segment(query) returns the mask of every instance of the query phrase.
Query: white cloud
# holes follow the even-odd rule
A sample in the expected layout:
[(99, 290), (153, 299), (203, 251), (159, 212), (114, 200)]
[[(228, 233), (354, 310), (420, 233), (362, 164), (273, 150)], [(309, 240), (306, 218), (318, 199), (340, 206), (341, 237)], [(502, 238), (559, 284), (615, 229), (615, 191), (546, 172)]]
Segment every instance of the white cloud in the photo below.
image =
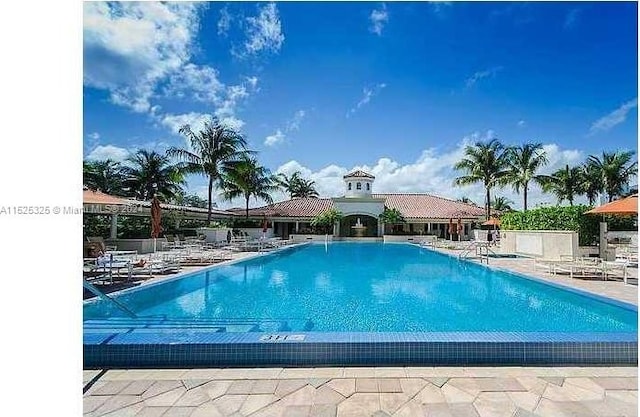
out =
[(220, 120), (221, 124), (222, 124), (236, 131), (240, 131), (245, 124), (245, 122), (244, 121), (233, 116), (228, 116), (226, 117), (222, 117)]
[(526, 125), (526, 121), (524, 120), (520, 120), (517, 122), (517, 126), (520, 127), (525, 127)]
[(625, 121), (629, 111), (637, 107), (639, 99), (635, 98), (623, 104), (618, 108), (610, 113), (594, 122), (590, 128), (589, 135), (591, 135), (602, 132), (606, 132), (615, 126)]
[(377, 34), (378, 36), (382, 35), (383, 28), (388, 21), (388, 13), (386, 9), (386, 5), (383, 3), (381, 9), (373, 9), (369, 17), (370, 23), (369, 30), (373, 33)]
[(363, 106), (369, 103), (372, 98), (380, 93), (382, 89), (386, 88), (386, 83), (381, 83), (371, 88), (365, 87), (363, 90), (363, 96), (360, 101), (356, 105), (356, 106), (352, 108), (347, 112), (346, 116), (347, 118), (354, 114), (355, 112)]
[(493, 77), (500, 71), (504, 68), (501, 66), (496, 66), (498, 67), (493, 67), (486, 70), (476, 72), (465, 81), (466, 88), (470, 88), (473, 86), (479, 81), (486, 78)]
[(243, 52), (237, 55), (241, 57), (248, 55), (255, 55), (259, 53), (266, 52), (278, 53), (284, 43), (285, 37), (282, 32), (281, 23), (276, 4), (274, 3), (269, 3), (263, 6), (258, 6), (259, 14), (255, 17), (249, 17), (246, 19), (247, 25), (246, 35), (248, 39), (245, 41)]
[(202, 102), (215, 103), (221, 100), (221, 96), (225, 94), (225, 86), (218, 78), (218, 71), (213, 68), (206, 66), (199, 66), (189, 63), (180, 68), (181, 70), (171, 75), (169, 82), (165, 89), (165, 93), (169, 96), (179, 97), (184, 98), (186, 94), (188, 97)]
[(279, 129), (278, 128), (275, 134), (266, 137), (264, 143), (267, 146), (273, 146), (277, 145), (281, 143), (285, 140), (285, 134)]
[(299, 131), (300, 125), (305, 117), (306, 113), (305, 110), (300, 110), (296, 111), (294, 115), (286, 124), (286, 128), (285, 128), (287, 132), (295, 131)]
[(158, 83), (170, 74), (179, 70), (190, 59), (190, 49), (198, 28), (198, 12), (202, 5), (198, 3), (122, 2), (85, 2), (83, 16), (84, 85), (109, 91), (112, 102), (129, 108), (136, 112), (147, 112), (151, 107), (150, 100), (154, 95)]
[[(335, 165), (329, 165), (317, 171), (312, 170), (293, 160), (278, 167), (275, 172), (289, 174), (299, 170), (302, 176), (316, 182), (316, 187), (321, 197), (332, 197), (344, 194), (344, 184), (342, 176), (353, 169), (362, 169), (375, 175), (374, 193), (427, 193), (447, 198), (455, 199), (465, 196), (482, 205), (484, 200), (484, 190), (481, 184), (463, 187), (453, 186), (453, 180), (461, 174), (453, 170), (453, 165), (464, 157), (464, 149), (466, 145), (495, 136), (492, 132), (481, 133), (477, 132), (463, 138), (454, 148), (443, 151), (435, 148), (425, 149), (413, 163), (402, 164), (388, 157), (381, 157), (372, 165), (361, 165), (350, 167), (343, 167)], [(543, 145), (550, 163), (540, 172), (547, 174), (563, 167), (567, 164), (571, 166), (581, 162), (584, 156), (579, 150), (562, 149), (557, 145), (552, 143)], [(549, 194), (543, 194), (539, 188), (532, 184), (529, 194), (529, 204), (532, 208), (537, 204), (544, 202), (556, 204), (555, 197)], [(517, 208), (522, 206), (522, 196), (515, 193), (510, 187), (502, 189), (493, 189), (492, 198), (497, 195), (504, 196), (514, 201)]]
[(100, 134), (97, 132), (93, 132), (87, 135), (90, 139), (94, 140), (98, 140), (100, 138)]
[(179, 129), (186, 124), (190, 125), (192, 131), (197, 131), (201, 130), (206, 122), (211, 120), (211, 116), (207, 114), (195, 112), (180, 114), (164, 114), (159, 122), (175, 134), (178, 134)]
[(246, 80), (249, 84), (252, 89), (257, 89), (257, 85), (259, 80), (257, 76), (252, 76), (250, 77), (246, 77)]
[(129, 151), (127, 149), (119, 147), (112, 145), (99, 145), (89, 153), (86, 158), (89, 160), (105, 160), (110, 159), (117, 162), (121, 162), (125, 160), (129, 155)]
[(219, 36), (226, 36), (230, 28), (232, 18), (226, 6), (220, 10), (220, 17), (217, 23), (217, 32)]

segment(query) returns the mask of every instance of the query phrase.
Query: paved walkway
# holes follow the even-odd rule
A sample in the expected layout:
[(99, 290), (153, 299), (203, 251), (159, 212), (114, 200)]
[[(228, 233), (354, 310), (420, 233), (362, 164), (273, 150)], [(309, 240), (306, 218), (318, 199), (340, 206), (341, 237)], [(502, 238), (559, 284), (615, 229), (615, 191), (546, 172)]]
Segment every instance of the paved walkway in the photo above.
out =
[[(605, 281), (600, 278), (578, 277), (572, 279), (567, 274), (561, 274), (553, 275), (540, 270), (534, 271), (534, 260), (527, 258), (508, 258), (490, 258), (489, 262), (489, 266), (503, 269), (531, 276), (548, 281), (583, 290), (592, 293), (604, 296), (636, 305), (638, 304), (638, 268), (629, 268), (628, 272), (630, 276), (628, 279), (628, 284), (624, 284), (621, 278), (616, 280), (610, 279)], [(460, 251), (441, 248), (436, 248), (435, 250), (457, 257)], [(476, 258), (471, 260), (479, 262)]]
[(128, 416), (145, 417), (158, 416), (211, 417), (230, 416), (265, 417), (270, 416), (385, 417), (389, 416), (486, 417), (566, 416), (591, 417), (638, 416), (637, 368), (445, 368), (396, 367), (392, 368), (300, 368), (143, 370), (84, 371), (85, 390), (89, 381), (94, 381), (84, 395), (84, 416)]

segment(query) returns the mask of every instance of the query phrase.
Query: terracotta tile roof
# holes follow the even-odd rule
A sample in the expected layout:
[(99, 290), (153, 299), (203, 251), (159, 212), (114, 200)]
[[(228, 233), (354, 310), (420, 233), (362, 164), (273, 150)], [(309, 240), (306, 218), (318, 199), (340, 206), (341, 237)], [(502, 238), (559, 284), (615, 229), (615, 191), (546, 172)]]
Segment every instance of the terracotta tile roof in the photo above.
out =
[[(483, 208), (445, 198), (424, 194), (373, 194), (372, 198), (384, 198), (386, 207), (391, 209), (396, 208), (407, 218), (435, 219), (458, 218), (476, 218), (484, 214)], [(310, 218), (326, 210), (333, 208), (333, 199), (315, 198), (296, 198), (249, 210), (249, 216), (286, 217), (305, 217)], [(244, 209), (240, 208), (229, 209), (237, 214), (244, 213)]]
[(355, 177), (360, 178), (368, 178), (375, 179), (375, 176), (361, 170), (357, 170), (343, 176), (343, 178)]
[[(249, 216), (255, 216), (282, 217), (312, 217), (326, 210), (333, 208), (333, 202), (331, 199), (317, 198), (296, 198), (257, 208), (253, 208), (249, 210)], [(245, 214), (245, 208), (233, 208), (229, 210), (239, 214)]]
[(473, 205), (427, 194), (373, 194), (372, 197), (377, 198), (385, 198), (385, 206), (391, 209), (396, 208), (402, 213), (405, 218), (475, 218), (484, 215), (484, 209)]
[(124, 205), (131, 204), (127, 199), (106, 194), (100, 191), (95, 191), (88, 189), (83, 189), (83, 204), (95, 204), (118, 205)]

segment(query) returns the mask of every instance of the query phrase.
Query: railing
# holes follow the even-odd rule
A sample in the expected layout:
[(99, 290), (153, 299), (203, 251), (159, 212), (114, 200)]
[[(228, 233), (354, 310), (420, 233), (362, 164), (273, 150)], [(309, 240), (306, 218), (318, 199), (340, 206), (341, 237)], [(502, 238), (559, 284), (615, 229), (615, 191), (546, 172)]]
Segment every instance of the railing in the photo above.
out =
[(463, 248), (462, 252), (458, 255), (458, 259), (464, 259), (469, 258), (472, 252), (476, 252), (473, 254), (480, 259), (480, 263), (486, 262), (488, 265), (490, 253), (491, 254), (496, 257), (496, 253), (490, 248), (490, 242), (478, 241), (473, 241), (468, 245)]

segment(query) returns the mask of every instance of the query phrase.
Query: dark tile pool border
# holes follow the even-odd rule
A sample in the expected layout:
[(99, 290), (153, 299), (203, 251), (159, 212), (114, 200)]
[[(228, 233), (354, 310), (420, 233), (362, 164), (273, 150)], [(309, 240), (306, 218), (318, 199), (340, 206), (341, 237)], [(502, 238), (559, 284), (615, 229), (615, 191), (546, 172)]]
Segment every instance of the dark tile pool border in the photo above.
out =
[[(155, 328), (111, 328), (104, 326), (89, 326), (85, 323), (83, 337), (84, 369), (104, 368), (240, 367), (279, 366), (467, 366), (475, 365), (508, 366), (578, 365), (601, 366), (623, 365), (638, 366), (637, 333), (458, 332), (397, 332), (393, 333), (279, 332), (269, 340), (263, 340), (266, 333), (220, 333), (205, 329)], [(580, 294), (605, 302), (616, 301), (576, 289)], [(637, 311), (637, 307), (626, 303), (614, 302), (617, 306)], [(501, 269), (495, 269), (527, 279), (535, 278)], [(545, 284), (550, 284), (543, 280), (535, 280)], [(566, 290), (571, 288), (555, 285)]]

